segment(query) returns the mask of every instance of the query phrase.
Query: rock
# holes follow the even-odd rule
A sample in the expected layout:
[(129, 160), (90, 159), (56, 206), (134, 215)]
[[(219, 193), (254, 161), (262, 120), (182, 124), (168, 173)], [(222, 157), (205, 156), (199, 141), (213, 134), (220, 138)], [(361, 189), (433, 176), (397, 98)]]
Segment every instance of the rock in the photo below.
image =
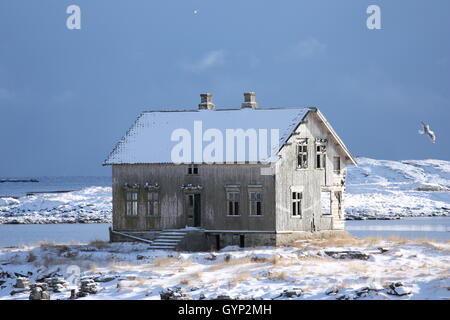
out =
[(45, 283), (47, 283), (50, 288), (53, 292), (57, 292), (58, 293), (63, 291), (67, 288), (69, 284), (64, 278), (59, 277), (55, 277), (53, 278), (49, 278), (45, 279)]
[(50, 295), (47, 290), (48, 290), (48, 285), (45, 283), (37, 283), (30, 286), (31, 290), (31, 292), (29, 298), (31, 300), (48, 300), (50, 299)]
[(225, 262), (229, 262), (231, 260), (231, 256), (232, 255), (229, 254), (225, 255), (224, 260)]
[(219, 295), (213, 299), (211, 300), (235, 300), (235, 299), (228, 295)]
[(301, 288), (295, 288), (291, 289), (285, 289), (281, 295), (282, 296), (290, 298), (295, 297), (300, 297), (302, 295), (303, 291)]
[(339, 300), (349, 300), (352, 298), (348, 295), (344, 294), (338, 294), (340, 295), (336, 295), (336, 299)]
[(80, 289), (78, 293), (77, 294), (78, 297), (84, 297), (90, 294), (94, 294), (98, 293), (99, 289), (98, 290), (98, 285), (93, 279), (87, 278), (80, 280)]
[(118, 277), (117, 276), (113, 276), (103, 275), (101, 276), (95, 277), (94, 280), (96, 282), (104, 283), (105, 282), (109, 282), (114, 280)]
[(211, 253), (210, 254), (209, 256), (205, 257), (205, 260), (214, 261), (217, 259), (217, 256)]
[(21, 277), (16, 279), (16, 282), (14, 286), (16, 288), (21, 288), (19, 289), (28, 288), (29, 286), (29, 282), (28, 278), (25, 278)]
[(161, 291), (160, 294), (161, 300), (190, 300), (192, 299), (190, 295), (186, 293), (184, 289), (180, 287), (175, 287), (173, 288), (167, 288)]
[(388, 284), (388, 288), (387, 293), (393, 295), (399, 296), (403, 296), (408, 295), (412, 293), (412, 290), (409, 288), (404, 286), (403, 283), (399, 282), (395, 282), (397, 283), (392, 283)]
[(368, 260), (371, 256), (368, 254), (364, 253), (360, 251), (325, 251), (325, 254), (333, 258), (338, 259), (349, 259)]
[(338, 293), (339, 292), (339, 288), (335, 286), (334, 287), (328, 288), (325, 292), (326, 295), (334, 295)]

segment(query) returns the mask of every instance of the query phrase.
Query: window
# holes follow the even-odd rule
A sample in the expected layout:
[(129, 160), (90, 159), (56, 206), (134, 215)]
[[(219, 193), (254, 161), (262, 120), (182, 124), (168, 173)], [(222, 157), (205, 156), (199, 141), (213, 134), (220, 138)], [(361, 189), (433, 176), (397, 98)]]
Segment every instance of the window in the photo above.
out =
[(238, 192), (227, 192), (227, 211), (229, 216), (238, 216), (239, 214), (239, 209), (240, 193)]
[(250, 192), (249, 193), (249, 203), (250, 215), (253, 216), (261, 216), (262, 214), (262, 196), (261, 192), (252, 191)]
[(302, 213), (302, 193), (300, 192), (292, 192), (292, 215), (301, 217)]
[(188, 175), (198, 175), (199, 170), (198, 165), (194, 165), (196, 164), (192, 165), (189, 165), (188, 170)]
[(326, 140), (322, 139), (317, 139), (316, 142), (316, 168), (319, 169), (325, 169), (326, 163)]
[(341, 168), (340, 157), (337, 156), (333, 158), (333, 168), (335, 173), (340, 174)]
[(126, 215), (129, 216), (137, 216), (138, 214), (138, 193), (137, 189), (136, 191), (132, 190), (134, 191), (126, 191)]
[(323, 215), (330, 215), (331, 213), (331, 192), (329, 191), (322, 191), (321, 194), (321, 206), (322, 210), (321, 210)]
[(159, 215), (159, 196), (158, 192), (152, 191), (147, 191), (147, 210), (146, 215), (149, 216), (155, 216)]
[(297, 146), (297, 167), (300, 168), (307, 168), (308, 166), (308, 152), (307, 139), (303, 139), (301, 140), (300, 140)]

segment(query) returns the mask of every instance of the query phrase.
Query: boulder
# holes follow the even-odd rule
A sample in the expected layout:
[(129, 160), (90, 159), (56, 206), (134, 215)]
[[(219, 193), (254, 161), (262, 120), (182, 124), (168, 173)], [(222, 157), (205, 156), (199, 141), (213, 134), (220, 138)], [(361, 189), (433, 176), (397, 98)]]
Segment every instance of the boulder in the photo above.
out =
[(16, 288), (22, 289), (30, 287), (29, 286), (29, 282), (28, 278), (21, 277), (16, 279), (16, 282), (14, 286)]
[(370, 255), (360, 251), (355, 251), (349, 250), (347, 251), (325, 251), (325, 254), (333, 258), (338, 259), (350, 259), (367, 260), (371, 257)]
[(80, 282), (80, 289), (78, 293), (77, 294), (78, 297), (84, 297), (90, 294), (94, 294), (98, 293), (99, 289), (98, 288), (98, 284), (92, 279), (88, 279), (81, 279)]
[(294, 288), (290, 289), (285, 289), (281, 295), (282, 296), (290, 298), (296, 297), (300, 297), (303, 293), (303, 290), (300, 288)]
[(172, 288), (167, 288), (161, 291), (160, 294), (161, 300), (190, 300), (193, 298), (188, 294), (187, 294), (183, 288), (179, 287), (174, 287)]
[(44, 283), (37, 283), (30, 286), (31, 290), (31, 292), (29, 298), (31, 300), (48, 300), (50, 299), (50, 295), (47, 290), (48, 290), (48, 285)]
[(327, 289), (325, 292), (326, 295), (334, 295), (338, 293), (339, 292), (339, 288), (335, 286), (332, 287)]

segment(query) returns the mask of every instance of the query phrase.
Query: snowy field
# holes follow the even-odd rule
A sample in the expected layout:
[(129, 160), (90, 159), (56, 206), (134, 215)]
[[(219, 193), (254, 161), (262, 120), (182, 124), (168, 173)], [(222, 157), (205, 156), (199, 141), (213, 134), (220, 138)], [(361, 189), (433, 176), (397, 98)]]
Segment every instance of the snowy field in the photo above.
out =
[(375, 218), (379, 219), (388, 218), (433, 216), (450, 216), (450, 162), (441, 160), (399, 161), (376, 160), (365, 158), (358, 158), (358, 167), (349, 167), (348, 173), (345, 203), (347, 219)]
[[(358, 167), (350, 166), (348, 171), (345, 204), (348, 219), (389, 219), (403, 217), (441, 216), (450, 216), (450, 162), (441, 160), (401, 161), (389, 161), (358, 158)], [(90, 186), (79, 191), (64, 193), (46, 193), (16, 198), (8, 197), (0, 198), (0, 224), (17, 223), (21, 224), (38, 223), (107, 223), (111, 221), (111, 188), (106, 186)]]
[(0, 251), (0, 299), (28, 299), (30, 295), (30, 286), (44, 290), (50, 299), (69, 299), (72, 288), (77, 290), (75, 297), (79, 299), (343, 299), (347, 300), (368, 299), (450, 299), (450, 280), (449, 276), (450, 256), (450, 243), (412, 240), (393, 239), (383, 240), (375, 238), (357, 239), (344, 237), (337, 239), (322, 239), (298, 241), (287, 247), (264, 247), (253, 249), (243, 249), (228, 247), (218, 252), (193, 253), (149, 250), (147, 244), (93, 242), (88, 245), (69, 244), (59, 245), (48, 243), (27, 247), (5, 248)]

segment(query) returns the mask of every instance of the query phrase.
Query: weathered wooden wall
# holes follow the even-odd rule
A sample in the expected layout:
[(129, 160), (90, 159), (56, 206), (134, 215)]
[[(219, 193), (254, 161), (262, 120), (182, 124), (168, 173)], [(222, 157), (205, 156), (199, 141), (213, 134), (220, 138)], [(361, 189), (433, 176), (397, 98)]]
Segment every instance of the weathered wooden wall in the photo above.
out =
[[(187, 165), (162, 164), (155, 164), (151, 165), (113, 165), (113, 230), (156, 230), (176, 228), (183, 228), (191, 223), (185, 214), (185, 196), (188, 192), (181, 189), (182, 184), (202, 185), (201, 196), (201, 227), (208, 230), (275, 230), (274, 175), (261, 175), (261, 168), (268, 165), (251, 164), (225, 165), (199, 165), (199, 175), (188, 175)], [(139, 202), (139, 213), (137, 217), (125, 215), (124, 188), (125, 183), (143, 185), (147, 182), (151, 184), (158, 183), (160, 187), (159, 193), (160, 205), (160, 217), (145, 217), (145, 198), (144, 189), (140, 187)], [(227, 211), (226, 192), (225, 185), (240, 185), (240, 216), (228, 216)], [(262, 185), (262, 200), (263, 216), (249, 216), (249, 204), (248, 185)]]
[[(335, 191), (343, 191), (342, 180), (345, 174), (345, 156), (338, 147), (336, 142), (320, 121), (314, 112), (310, 112), (303, 123), (299, 125), (294, 135), (288, 140), (288, 144), (281, 151), (281, 157), (276, 166), (276, 231), (311, 231), (313, 223), (317, 231), (339, 229), (343, 229), (343, 213), (340, 217), (337, 210), (337, 201), (334, 194)], [(326, 169), (315, 169), (315, 142), (316, 138), (327, 139), (326, 164)], [(308, 137), (308, 169), (297, 169), (296, 141)], [(292, 216), (291, 201), (291, 194), (293, 190), (303, 191), (303, 210), (301, 218)], [(321, 211), (321, 190), (331, 190), (332, 215), (323, 215)], [(333, 168), (333, 156), (341, 156), (341, 174), (335, 174)]]

